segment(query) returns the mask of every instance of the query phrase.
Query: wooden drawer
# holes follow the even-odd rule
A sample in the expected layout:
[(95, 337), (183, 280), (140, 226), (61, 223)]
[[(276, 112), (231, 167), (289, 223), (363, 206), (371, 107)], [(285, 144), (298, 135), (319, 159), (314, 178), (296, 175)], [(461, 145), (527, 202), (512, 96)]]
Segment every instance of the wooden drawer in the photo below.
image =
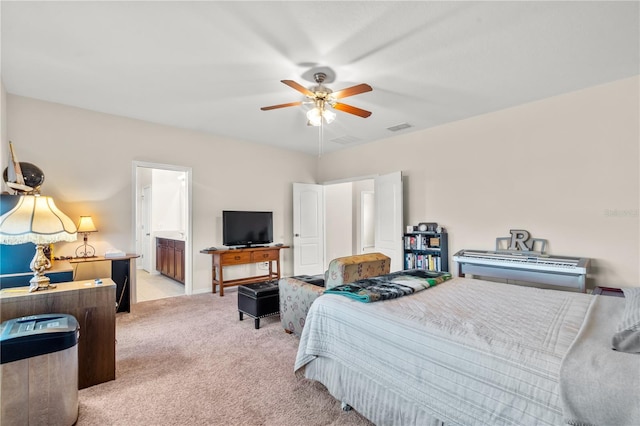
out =
[(157, 245), (160, 245), (170, 247), (174, 247), (174, 240), (163, 238), (157, 238)]
[(232, 252), (224, 253), (221, 257), (220, 261), (222, 265), (227, 265), (242, 264), (251, 263), (251, 252), (245, 252), (239, 251), (237, 252)]
[(277, 249), (273, 249), (275, 250), (263, 250), (257, 251), (252, 253), (252, 261), (255, 262), (261, 262), (265, 261), (278, 260), (279, 254), (279, 250)]

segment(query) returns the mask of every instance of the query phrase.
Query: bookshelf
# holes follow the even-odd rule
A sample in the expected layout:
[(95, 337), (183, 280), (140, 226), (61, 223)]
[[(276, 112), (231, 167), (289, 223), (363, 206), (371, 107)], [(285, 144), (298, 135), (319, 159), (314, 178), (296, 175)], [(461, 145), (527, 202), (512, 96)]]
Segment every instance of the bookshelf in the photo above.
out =
[(447, 233), (427, 232), (416, 231), (404, 234), (404, 269), (421, 269), (435, 271), (449, 272), (448, 255), (448, 242)]

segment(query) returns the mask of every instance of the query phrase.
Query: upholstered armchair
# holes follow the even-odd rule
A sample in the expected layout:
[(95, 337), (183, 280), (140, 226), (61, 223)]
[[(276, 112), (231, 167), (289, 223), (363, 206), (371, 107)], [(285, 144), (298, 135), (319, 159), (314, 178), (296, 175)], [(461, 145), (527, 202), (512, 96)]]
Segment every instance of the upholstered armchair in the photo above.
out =
[(305, 323), (307, 313), (314, 300), (324, 293), (325, 289), (367, 278), (390, 273), (390, 258), (380, 253), (369, 253), (360, 255), (354, 255), (333, 259), (324, 275), (289, 277), (279, 279), (279, 298), (281, 323), (286, 332), (300, 336)]

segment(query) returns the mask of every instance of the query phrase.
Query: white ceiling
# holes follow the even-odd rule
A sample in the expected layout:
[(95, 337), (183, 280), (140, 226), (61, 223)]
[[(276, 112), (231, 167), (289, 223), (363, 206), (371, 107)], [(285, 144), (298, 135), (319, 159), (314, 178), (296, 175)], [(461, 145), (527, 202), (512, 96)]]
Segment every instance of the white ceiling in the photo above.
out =
[[(557, 2), (329, 1), (276, 2), (152, 1), (128, 2), (98, 1), (42, 2), (1, 1), (1, 75), (8, 93), (249, 141), (273, 145), (314, 154), (318, 152), (319, 130), (307, 126), (302, 106), (261, 112), (259, 107), (302, 100), (304, 96), (279, 81), (290, 78), (308, 87), (314, 85), (302, 77), (314, 66), (329, 66), (335, 73), (335, 81), (327, 85), (334, 91), (361, 83), (369, 83), (374, 91), (343, 99), (344, 103), (372, 111), (372, 116), (365, 119), (338, 111), (336, 122), (324, 127), (324, 152), (381, 139), (640, 74), (640, 3), (611, 1)], [(413, 127), (394, 133), (386, 128), (407, 122)]]

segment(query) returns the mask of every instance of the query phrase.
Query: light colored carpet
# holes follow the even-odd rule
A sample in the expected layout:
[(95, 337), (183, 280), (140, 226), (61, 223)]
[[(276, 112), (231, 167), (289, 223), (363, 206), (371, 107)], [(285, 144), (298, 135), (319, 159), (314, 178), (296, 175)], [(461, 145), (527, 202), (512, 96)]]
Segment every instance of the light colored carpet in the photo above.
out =
[(255, 425), (272, 426), (333, 425), (372, 425), (355, 411), (343, 412), (338, 402), (320, 384), (295, 377), (293, 367), (299, 339), (284, 332), (277, 316), (261, 319), (261, 329), (255, 330), (252, 317), (239, 322), (236, 289), (228, 289), (222, 298), (215, 294), (175, 297), (133, 304), (131, 312), (117, 315), (116, 380), (79, 391), (80, 410), (77, 425)]

